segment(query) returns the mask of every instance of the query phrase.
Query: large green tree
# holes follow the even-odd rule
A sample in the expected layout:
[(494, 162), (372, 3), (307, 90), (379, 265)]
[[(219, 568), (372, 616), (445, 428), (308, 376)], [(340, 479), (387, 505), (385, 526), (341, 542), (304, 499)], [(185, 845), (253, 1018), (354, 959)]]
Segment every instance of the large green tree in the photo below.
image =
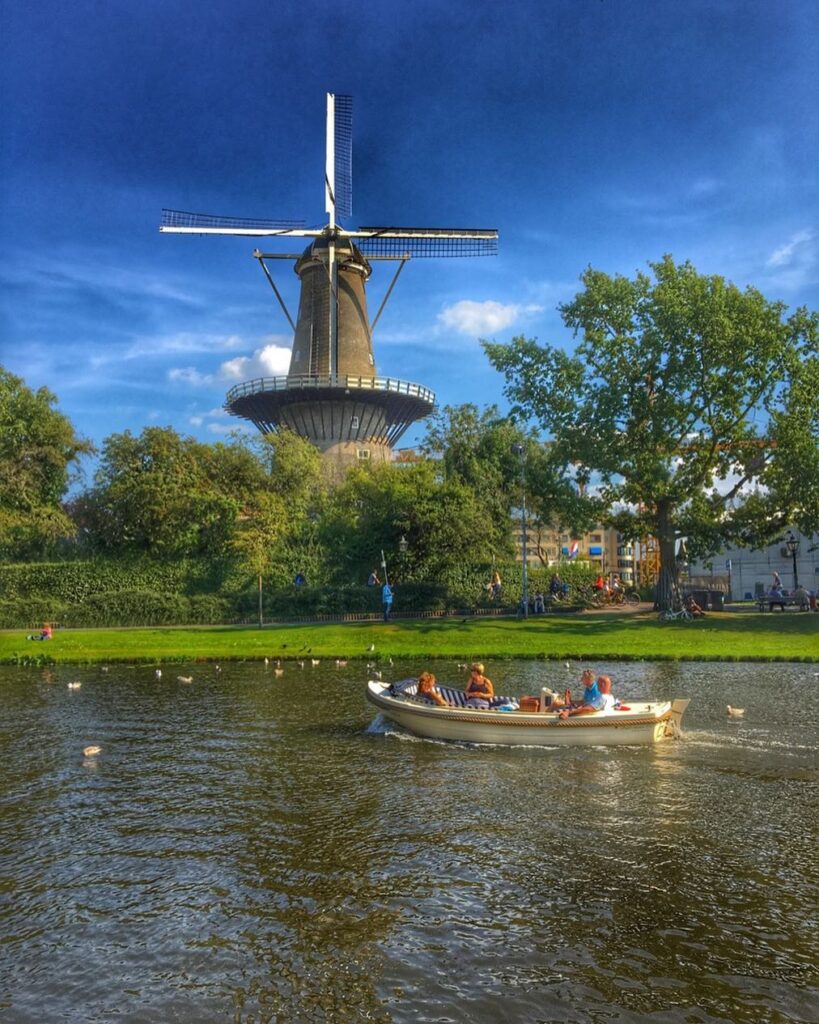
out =
[(93, 451), (92, 445), (78, 436), (69, 419), (55, 408), (56, 396), (45, 387), (32, 391), (23, 380), (0, 366), (0, 558), (26, 558), (39, 556), (54, 543), (73, 534), (75, 526), (63, 509), (61, 503), (80, 457)]
[[(484, 343), (490, 362), (506, 376), (506, 393), (520, 413), (533, 417), (551, 434), (554, 454), (575, 468), (581, 479), (597, 483), (606, 506), (616, 510), (611, 522), (634, 539), (648, 533), (658, 538), (661, 564), (657, 603), (664, 608), (670, 605), (676, 579), (675, 542), (685, 535), (691, 553), (712, 552), (731, 540), (752, 538), (757, 544), (776, 536), (789, 520), (814, 530), (818, 522), (816, 369), (819, 316), (802, 308), (788, 315), (784, 303), (768, 301), (756, 288), (740, 289), (718, 276), (701, 276), (689, 262), (678, 265), (668, 256), (632, 279), (589, 269), (582, 275), (583, 291), (560, 308), (564, 321), (580, 337), (575, 353), (518, 336), (508, 344)], [(766, 493), (763, 499), (752, 497), (756, 484)]]

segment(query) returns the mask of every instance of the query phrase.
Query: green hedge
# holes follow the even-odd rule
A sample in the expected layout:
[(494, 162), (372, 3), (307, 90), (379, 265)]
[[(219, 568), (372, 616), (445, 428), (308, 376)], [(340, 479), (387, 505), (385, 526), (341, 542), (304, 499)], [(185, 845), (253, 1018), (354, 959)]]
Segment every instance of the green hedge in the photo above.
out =
[(130, 591), (194, 594), (220, 592), (229, 578), (230, 566), (202, 561), (178, 561), (141, 558), (127, 560), (105, 559), (43, 563), (0, 564), (0, 600), (25, 600), (46, 595), (68, 604), (79, 604), (92, 595)]

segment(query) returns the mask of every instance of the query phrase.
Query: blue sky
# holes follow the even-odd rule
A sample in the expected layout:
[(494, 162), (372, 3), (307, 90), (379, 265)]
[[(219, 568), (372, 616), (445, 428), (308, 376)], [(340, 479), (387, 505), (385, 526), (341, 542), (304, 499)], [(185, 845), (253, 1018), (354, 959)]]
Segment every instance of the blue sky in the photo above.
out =
[[(414, 260), (405, 270), (374, 336), (378, 372), (432, 387), (441, 404), (502, 402), (501, 381), (480, 350), (479, 337), (507, 340), (518, 333), (572, 346), (555, 307), (575, 293), (585, 266), (631, 274), (667, 252), (793, 305), (819, 306), (819, 87), (819, 4), (810, 0), (686, 0), (513, 0), (501, 4), (484, 0), (370, 0), (369, 4), (246, 0), (226, 2), (43, 0), (37, 4), (5, 4), (0, 47), (0, 361), (34, 387), (48, 385), (82, 434), (99, 443), (110, 433), (158, 423), (209, 441), (238, 425), (220, 410), (226, 390), (240, 379), (286, 371), (291, 335), (246, 239), (159, 235), (161, 207), (235, 216), (303, 219), (322, 226), (325, 92), (354, 96), (353, 226), (360, 224), (498, 227), (501, 253), (492, 259)], [(368, 292), (372, 317), (389, 282), (392, 264), (376, 264)], [(272, 266), (292, 312), (297, 308), (297, 278), (284, 262)]]

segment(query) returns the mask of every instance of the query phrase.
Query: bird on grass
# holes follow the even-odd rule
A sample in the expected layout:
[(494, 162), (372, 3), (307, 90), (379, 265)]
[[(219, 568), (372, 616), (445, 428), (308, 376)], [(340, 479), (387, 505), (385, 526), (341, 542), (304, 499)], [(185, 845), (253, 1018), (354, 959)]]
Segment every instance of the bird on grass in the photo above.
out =
[(374, 652), (375, 650), (375, 644), (371, 643), (367, 648), (368, 653), (369, 652)]
[(745, 712), (745, 708), (738, 708), (727, 705), (727, 713), (729, 717), (738, 718), (743, 717)]

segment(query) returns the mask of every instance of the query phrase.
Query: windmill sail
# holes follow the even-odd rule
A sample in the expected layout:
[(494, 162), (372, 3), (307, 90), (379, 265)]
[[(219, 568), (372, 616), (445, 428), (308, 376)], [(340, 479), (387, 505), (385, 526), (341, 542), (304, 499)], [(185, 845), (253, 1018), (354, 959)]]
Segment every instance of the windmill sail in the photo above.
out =
[(349, 218), (352, 213), (352, 96), (336, 94), (327, 94), (327, 130), (325, 180), (325, 211), (331, 215), (331, 224), (335, 224), (337, 218)]

